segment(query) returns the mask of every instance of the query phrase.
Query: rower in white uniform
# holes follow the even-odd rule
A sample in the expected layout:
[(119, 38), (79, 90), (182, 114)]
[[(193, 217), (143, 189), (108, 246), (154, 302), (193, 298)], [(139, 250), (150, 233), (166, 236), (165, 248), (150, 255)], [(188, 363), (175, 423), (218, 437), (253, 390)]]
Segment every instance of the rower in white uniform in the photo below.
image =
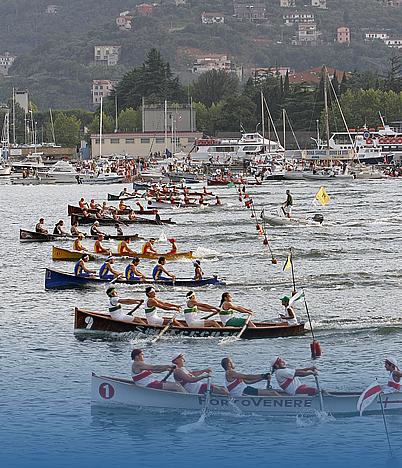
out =
[(133, 362), (132, 367), (132, 379), (137, 386), (151, 388), (151, 389), (166, 390), (186, 393), (186, 390), (178, 383), (172, 382), (168, 382), (167, 379), (158, 380), (155, 374), (166, 372), (171, 372), (175, 369), (175, 365), (156, 365), (146, 364), (144, 361), (144, 352), (140, 349), (134, 349), (131, 354), (131, 358)]
[(317, 368), (313, 366), (313, 367), (297, 369), (288, 368), (286, 363), (282, 357), (278, 356), (271, 361), (272, 369), (272, 373), (275, 373), (276, 378), (279, 385), (283, 391), (292, 396), (302, 394), (306, 394), (312, 396), (316, 395), (319, 389), (303, 384), (298, 377), (315, 376), (318, 374)]
[(383, 386), (383, 393), (392, 393), (401, 391), (401, 383), (402, 373), (399, 368), (397, 360), (393, 356), (388, 356), (384, 361), (384, 365), (389, 374), (387, 385)]
[(285, 309), (285, 314), (279, 314), (282, 322), (287, 322), (289, 326), (290, 325), (298, 325), (298, 321), (296, 315), (294, 307), (290, 304), (290, 298), (287, 296), (285, 296), (280, 299)]
[[(170, 322), (171, 318), (160, 317), (157, 312), (158, 308), (163, 310), (180, 312), (182, 306), (159, 300), (156, 296), (156, 290), (151, 286), (146, 288), (145, 292), (147, 297), (145, 312), (147, 323), (154, 326), (162, 326), (166, 325)], [(172, 324), (177, 327), (183, 326), (175, 319), (173, 319)]]
[(194, 291), (189, 291), (186, 296), (186, 307), (184, 310), (184, 315), (187, 325), (192, 328), (216, 327), (220, 327), (220, 324), (214, 320), (207, 320), (200, 317), (199, 311), (210, 312), (214, 315), (219, 314), (220, 309), (214, 306), (205, 303), (199, 302)]
[(133, 305), (137, 304), (139, 305), (145, 302), (141, 299), (119, 299), (117, 291), (115, 285), (111, 283), (106, 290), (106, 293), (109, 298), (109, 313), (112, 319), (121, 321), (138, 323), (144, 325), (144, 320), (139, 317), (133, 317), (122, 310), (122, 305)]
[[(212, 369), (208, 368), (199, 370), (192, 370), (190, 371), (185, 368), (185, 357), (183, 353), (181, 353), (171, 360), (176, 367), (173, 374), (175, 381), (182, 385), (188, 393), (201, 394), (205, 394), (208, 387), (207, 383), (203, 383), (202, 380), (207, 379), (212, 374)], [(229, 394), (225, 387), (215, 385), (211, 385), (211, 392), (216, 394), (225, 395)]]

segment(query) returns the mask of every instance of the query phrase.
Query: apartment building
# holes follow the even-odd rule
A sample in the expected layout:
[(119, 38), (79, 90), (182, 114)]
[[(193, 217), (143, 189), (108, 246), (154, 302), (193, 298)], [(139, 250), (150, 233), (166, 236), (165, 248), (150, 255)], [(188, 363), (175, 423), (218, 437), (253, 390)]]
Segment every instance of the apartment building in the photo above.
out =
[(95, 62), (101, 63), (110, 66), (114, 66), (118, 63), (120, 56), (121, 46), (107, 45), (100, 45), (94, 47), (94, 52)]

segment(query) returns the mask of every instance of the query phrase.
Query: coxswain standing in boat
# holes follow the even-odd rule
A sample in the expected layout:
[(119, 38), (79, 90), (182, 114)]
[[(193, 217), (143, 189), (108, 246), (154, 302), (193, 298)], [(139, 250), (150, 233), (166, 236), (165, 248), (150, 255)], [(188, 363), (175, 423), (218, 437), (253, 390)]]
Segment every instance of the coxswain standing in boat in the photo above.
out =
[(54, 228), (53, 234), (61, 236), (68, 236), (68, 233), (65, 231), (64, 226), (64, 222), (63, 220), (59, 220), (56, 224)]
[(111, 255), (111, 253), (110, 249), (106, 249), (102, 244), (102, 240), (103, 242), (105, 238), (104, 234), (99, 234), (97, 239), (94, 244), (94, 252), (100, 254)]
[(145, 302), (141, 299), (119, 299), (117, 291), (115, 285), (109, 285), (105, 292), (109, 298), (109, 313), (112, 319), (121, 321), (132, 322), (144, 325), (145, 321), (139, 317), (131, 317), (131, 315), (124, 313), (122, 309), (122, 305), (139, 305)]
[[(200, 382), (203, 380), (210, 377), (212, 373), (212, 369), (210, 368), (195, 370), (187, 370), (185, 367), (185, 357), (183, 353), (179, 353), (176, 357), (172, 359), (172, 363), (176, 366), (173, 375), (175, 381), (184, 387), (187, 392), (194, 394), (205, 394), (208, 389), (208, 384)], [(224, 395), (228, 396), (229, 394), (225, 387), (215, 385), (211, 385), (211, 392), (215, 394)]]
[(35, 232), (42, 234), (48, 235), (48, 230), (45, 228), (44, 219), (45, 218), (40, 218), (38, 223), (36, 224), (35, 228)]
[(221, 360), (221, 365), (225, 371), (225, 385), (231, 397), (248, 396), (280, 396), (275, 390), (269, 389), (264, 389), (251, 386), (248, 384), (253, 384), (264, 380), (270, 382), (271, 376), (270, 372), (259, 374), (245, 374), (237, 372), (233, 361), (231, 358), (227, 357)]
[(99, 221), (95, 221), (91, 227), (90, 228), (90, 234), (93, 236), (98, 236), (102, 235), (105, 236), (105, 233), (99, 229), (99, 225), (100, 225)]
[(182, 306), (162, 301), (156, 298), (156, 290), (152, 287), (147, 287), (145, 291), (147, 298), (145, 313), (146, 318), (149, 325), (158, 326), (163, 326), (168, 324), (172, 321), (173, 326), (182, 327), (181, 323), (175, 319), (160, 317), (157, 312), (157, 307), (163, 310), (180, 312)]
[(204, 273), (201, 267), (201, 261), (199, 260), (195, 260), (193, 264), (194, 268), (194, 280), (197, 281), (201, 281), (203, 277)]
[(278, 356), (272, 360), (272, 373), (275, 373), (276, 379), (282, 390), (289, 395), (293, 396), (302, 394), (306, 394), (312, 396), (316, 395), (319, 389), (302, 384), (298, 377), (315, 376), (319, 373), (315, 366), (307, 368), (295, 369), (288, 368), (286, 362), (279, 356)]
[(137, 252), (133, 251), (129, 246), (128, 244), (130, 243), (130, 237), (126, 237), (126, 238), (120, 241), (118, 245), (118, 251), (119, 255), (124, 256), (133, 256), (137, 255)]
[(146, 277), (138, 268), (139, 262), (140, 264), (140, 259), (136, 256), (126, 268), (125, 271), (125, 278), (129, 281), (139, 281), (143, 282), (146, 281)]
[(113, 268), (115, 258), (111, 256), (109, 256), (106, 260), (101, 266), (99, 270), (99, 277), (102, 279), (108, 280), (112, 280), (121, 276), (123, 274), (119, 272)]
[(179, 383), (157, 380), (155, 374), (165, 372), (170, 372), (175, 369), (175, 365), (156, 365), (146, 364), (144, 361), (144, 355), (142, 349), (134, 349), (131, 354), (131, 358), (133, 362), (132, 367), (132, 379), (137, 386), (161, 390), (166, 390), (184, 393), (188, 393)]
[(87, 268), (85, 264), (90, 260), (90, 258), (88, 254), (83, 254), (80, 260), (76, 262), (74, 268), (74, 272), (75, 276), (82, 277), (86, 277), (95, 276), (96, 272), (96, 270), (92, 270)]
[(152, 254), (157, 254), (157, 252), (154, 248), (153, 246), (156, 240), (153, 238), (149, 239), (142, 247), (141, 253), (143, 254), (154, 253)]
[(168, 239), (168, 241), (171, 245), (171, 248), (169, 252), (167, 253), (172, 254), (176, 254), (178, 250), (177, 248), (176, 239), (174, 238), (170, 238), (172, 239)]
[(289, 218), (291, 217), (291, 215), (293, 204), (293, 197), (290, 191), (291, 190), (286, 190), (286, 194), (287, 196), (286, 200), (282, 206), (282, 210), (285, 216)]
[(212, 312), (211, 316), (219, 314), (220, 309), (214, 306), (204, 303), (198, 301), (196, 295), (192, 290), (186, 294), (186, 307), (184, 310), (184, 315), (187, 325), (192, 328), (216, 327), (220, 327), (219, 323), (213, 320), (209, 320), (203, 319), (199, 317), (199, 311), (208, 312)]
[(387, 394), (397, 392), (401, 392), (401, 387), (402, 387), (401, 383), (402, 373), (399, 368), (397, 360), (393, 356), (388, 356), (384, 361), (384, 365), (389, 374), (387, 385), (382, 387), (383, 389), (383, 393)]
[(84, 246), (82, 245), (82, 241), (84, 237), (84, 235), (80, 233), (74, 241), (72, 246), (73, 250), (78, 251), (84, 252), (88, 252), (88, 249)]
[(285, 296), (280, 299), (285, 309), (285, 314), (279, 314), (282, 321), (287, 322), (289, 326), (290, 325), (298, 325), (298, 321), (296, 315), (294, 307), (289, 305), (290, 303), (290, 298), (287, 296)]
[[(162, 280), (166, 281), (171, 279), (174, 281), (176, 280), (176, 276), (167, 271), (165, 267), (166, 261), (165, 257), (161, 256), (158, 260), (157, 264), (154, 267), (152, 272), (152, 276), (154, 280)], [(168, 276), (163, 276), (163, 272), (166, 275)]]
[[(231, 327), (243, 327), (246, 323), (246, 319), (235, 317), (233, 317), (235, 311), (250, 315), (250, 316), (254, 313), (249, 309), (235, 305), (232, 301), (232, 297), (230, 293), (226, 292), (222, 294), (220, 305), (220, 319), (224, 326)], [(251, 320), (247, 323), (250, 328), (255, 328), (256, 326)]]

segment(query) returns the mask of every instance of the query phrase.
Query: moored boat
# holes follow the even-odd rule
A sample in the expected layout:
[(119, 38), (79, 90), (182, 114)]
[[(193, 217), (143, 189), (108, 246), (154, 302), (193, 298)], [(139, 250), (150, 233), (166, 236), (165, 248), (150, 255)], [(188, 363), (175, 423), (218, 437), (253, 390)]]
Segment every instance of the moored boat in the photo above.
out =
[(134, 219), (130, 219), (127, 217), (120, 217), (118, 220), (112, 217), (104, 218), (96, 218), (95, 216), (91, 216), (86, 217), (78, 214), (71, 215), (71, 222), (77, 221), (81, 225), (85, 225), (92, 224), (96, 221), (98, 221), (100, 225), (113, 225), (119, 223), (123, 225), (134, 224), (151, 224), (155, 225), (170, 224), (177, 224), (170, 219), (160, 219), (158, 218), (153, 220), (145, 218), (137, 217)]
[[(79, 260), (82, 256), (84, 252), (67, 249), (62, 248), (57, 246), (52, 246), (52, 260), (74, 261)], [(170, 253), (156, 253), (158, 254), (150, 253), (136, 253), (135, 256), (139, 258), (146, 259), (157, 259), (162, 256), (169, 260), (190, 259), (194, 258), (192, 250), (185, 252), (178, 252), (174, 254)], [(107, 255), (98, 254), (93, 252), (89, 253), (91, 259), (105, 259)], [(125, 258), (131, 258), (134, 256), (126, 255), (121, 255), (115, 251), (112, 255), (116, 257)]]
[[(96, 276), (92, 277), (88, 277), (76, 276), (72, 273), (63, 272), (47, 268), (45, 272), (45, 289), (58, 289), (67, 288), (84, 287), (99, 284), (109, 283), (111, 280), (102, 279)], [(196, 287), (200, 287), (208, 285), (223, 286), (226, 284), (216, 276), (208, 278), (203, 278), (202, 280), (196, 281), (190, 278), (185, 278), (173, 280), (149, 280), (142, 282), (138, 280), (134, 281), (125, 280), (124, 278), (118, 279), (114, 282), (130, 285), (155, 284), (166, 286), (178, 286), (191, 288)]]
[[(40, 233), (33, 231), (28, 230), (20, 229), (20, 238), (19, 236), (21, 242), (39, 242), (62, 241), (71, 241), (76, 238), (73, 236), (63, 236), (52, 234), (46, 234)], [(146, 240), (137, 234), (133, 234), (131, 235), (105, 235), (105, 240), (123, 240), (128, 238), (132, 241), (141, 240)], [(95, 240), (99, 237), (85, 234), (85, 239), (91, 239)]]
[[(136, 335), (146, 335), (150, 336), (159, 334), (163, 327), (145, 324), (138, 324), (131, 321), (113, 320), (109, 314), (98, 312), (93, 312), (75, 307), (75, 330), (86, 330), (116, 332), (130, 332)], [(283, 323), (254, 322), (257, 328), (248, 327), (242, 335), (242, 339), (259, 339), (283, 337), (301, 335), (305, 333), (304, 322), (297, 325), (290, 325)], [(189, 328), (184, 320), (178, 320), (182, 325), (181, 327), (171, 326), (165, 333), (166, 336), (172, 336), (202, 338), (213, 337), (218, 338), (236, 336), (240, 333), (240, 328), (236, 327), (218, 327)]]
[(323, 216), (319, 214), (315, 214), (315, 215), (309, 218), (294, 217), (294, 216), (289, 218), (285, 216), (281, 216), (273, 214), (267, 214), (263, 211), (261, 214), (261, 219), (268, 224), (272, 226), (280, 226), (303, 225), (321, 225), (323, 221)]
[[(137, 386), (132, 380), (112, 377), (100, 376), (92, 373), (91, 384), (91, 399), (92, 405), (154, 408), (176, 410), (180, 411), (185, 410), (201, 411), (205, 404), (205, 395), (173, 392)], [(314, 414), (321, 409), (319, 395), (315, 396), (300, 395), (292, 396), (288, 395), (272, 396), (243, 396), (231, 398), (226, 396), (212, 394), (208, 404), (215, 411), (227, 413), (234, 404), (240, 411), (246, 413), (281, 416), (285, 415)], [(333, 392), (322, 396), (324, 411), (334, 416), (358, 416), (357, 403), (360, 396), (360, 392)], [(383, 403), (385, 412), (402, 412), (402, 393), (396, 392), (382, 397), (382, 403), (378, 396), (367, 408), (365, 413), (378, 414), (382, 412)]]
[[(79, 206), (76, 206), (68, 205), (68, 214), (69, 216), (76, 215), (82, 215), (83, 211)], [(154, 215), (157, 213), (157, 209), (147, 210), (143, 209), (145, 210), (132, 210), (136, 215), (141, 215), (145, 216), (150, 215)], [(132, 209), (129, 208), (125, 208), (127, 209), (121, 210), (116, 209), (116, 214), (121, 215), (128, 215), (131, 210)], [(91, 214), (94, 214), (98, 211), (95, 209), (87, 209), (86, 211)]]

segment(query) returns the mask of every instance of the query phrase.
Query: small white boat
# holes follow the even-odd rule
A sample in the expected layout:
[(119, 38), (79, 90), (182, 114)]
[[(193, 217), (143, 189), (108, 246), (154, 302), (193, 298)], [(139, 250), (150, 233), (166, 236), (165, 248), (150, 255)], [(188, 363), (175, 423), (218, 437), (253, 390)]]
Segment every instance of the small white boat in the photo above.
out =
[(23, 160), (19, 161), (11, 162), (12, 169), (16, 172), (22, 172), (24, 169), (39, 170), (43, 172), (47, 170), (48, 167), (44, 164), (42, 157), (44, 153), (33, 152), (35, 153), (28, 154)]
[(42, 177), (46, 176), (48, 178), (52, 179), (56, 183), (77, 183), (77, 178), (79, 174), (73, 165), (66, 161), (59, 161), (51, 167), (49, 171), (45, 173), (39, 171), (39, 176)]
[(20, 177), (22, 176), (13, 177), (12, 175), (11, 179), (11, 183), (14, 185), (42, 185), (55, 184), (55, 180), (46, 177), (46, 174), (42, 177), (41, 177), (37, 175), (36, 176)]
[[(91, 387), (91, 405), (113, 407), (139, 407), (178, 410), (176, 411), (188, 410), (199, 411), (203, 409), (206, 396), (195, 394), (174, 392), (141, 387), (136, 385), (133, 381), (120, 378), (98, 376), (92, 372)], [(321, 409), (319, 396), (298, 395), (294, 396), (285, 395), (277, 396), (245, 396), (230, 398), (219, 395), (211, 395), (209, 406), (215, 411), (230, 412), (234, 404), (242, 413), (257, 413), (265, 415), (286, 415), (313, 414)], [(329, 395), (323, 395), (323, 410), (332, 415), (346, 415), (353, 416), (358, 415), (357, 404), (360, 394), (356, 392), (334, 392)], [(383, 404), (386, 412), (402, 411), (402, 393), (393, 393), (382, 397)], [(366, 409), (366, 413), (381, 413), (381, 405), (378, 397)]]
[(321, 225), (324, 219), (322, 215), (316, 213), (313, 217), (307, 218), (295, 217), (293, 216), (289, 218), (285, 216), (281, 216), (278, 214), (266, 214), (263, 209), (260, 216), (263, 221), (272, 226), (280, 226), (303, 225)]
[(379, 171), (379, 170), (374, 169), (367, 167), (369, 168), (364, 168), (356, 171), (354, 174), (355, 179), (362, 180), (373, 180), (387, 178), (387, 177), (384, 173)]
[(104, 184), (123, 183), (125, 180), (125, 176), (117, 174), (112, 172), (106, 173), (102, 173), (97, 174), (93, 173), (94, 174), (85, 174), (79, 175), (80, 183), (87, 184)]
[(299, 170), (287, 170), (283, 172), (283, 179), (288, 180), (303, 180), (304, 178), (304, 173), (307, 171)]
[(3, 177), (10, 176), (11, 172), (11, 166), (8, 166), (4, 164), (0, 163), (0, 176), (5, 176)]

